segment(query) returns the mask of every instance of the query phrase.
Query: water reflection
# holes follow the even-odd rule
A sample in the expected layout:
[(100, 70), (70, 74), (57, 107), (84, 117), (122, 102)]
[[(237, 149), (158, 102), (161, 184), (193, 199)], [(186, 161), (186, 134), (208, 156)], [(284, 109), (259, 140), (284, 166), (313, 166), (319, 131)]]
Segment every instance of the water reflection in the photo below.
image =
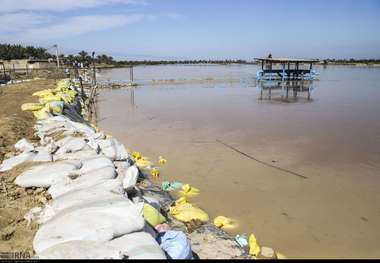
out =
[(135, 107), (135, 88), (133, 87), (131, 88), (130, 89), (130, 102), (132, 107)]
[(306, 100), (310, 102), (311, 100), (311, 94), (314, 88), (313, 81), (311, 80), (293, 80), (291, 81), (258, 81), (257, 86), (260, 94), (259, 96), (259, 100), (267, 100), (272, 101), (270, 100), (285, 102), (296, 102), (300, 99)]

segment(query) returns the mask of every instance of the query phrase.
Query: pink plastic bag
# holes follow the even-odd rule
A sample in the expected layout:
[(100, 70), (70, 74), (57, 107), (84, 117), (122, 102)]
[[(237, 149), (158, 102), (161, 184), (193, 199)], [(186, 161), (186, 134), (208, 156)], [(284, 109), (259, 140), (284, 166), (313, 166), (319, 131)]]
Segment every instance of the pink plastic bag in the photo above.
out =
[(155, 228), (159, 233), (164, 232), (166, 232), (170, 230), (170, 226), (168, 224), (164, 223), (163, 224), (159, 224), (155, 226)]

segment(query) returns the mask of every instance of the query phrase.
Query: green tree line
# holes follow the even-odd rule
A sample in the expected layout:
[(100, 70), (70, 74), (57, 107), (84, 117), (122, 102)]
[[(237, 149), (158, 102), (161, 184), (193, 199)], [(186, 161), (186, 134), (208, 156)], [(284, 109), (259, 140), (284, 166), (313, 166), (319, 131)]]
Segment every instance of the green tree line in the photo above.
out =
[[(27, 46), (23, 46), (18, 44), (0, 44), (0, 60), (23, 59), (47, 59), (51, 58), (54, 59), (56, 58), (55, 54), (52, 54), (47, 51), (47, 49), (40, 47)], [(76, 55), (68, 55), (60, 54), (59, 57), (60, 63), (70, 65), (75, 62), (82, 63), (87, 66), (93, 62), (92, 56), (91, 56), (85, 51), (81, 51)], [(115, 63), (114, 59), (110, 56), (104, 54), (100, 54), (94, 58), (95, 63), (107, 64), (111, 65)]]
[[(71, 65), (75, 62), (81, 63), (85, 66), (89, 66), (94, 62), (97, 64), (104, 64), (123, 67), (123, 66), (140, 65), (160, 65), (183, 64), (256, 64), (253, 62), (249, 62), (245, 60), (168, 60), (138, 60), (140, 61), (132, 60), (116, 61), (113, 57), (103, 54), (98, 55), (93, 59), (90, 53), (89, 53), (84, 50), (75, 55), (70, 54), (66, 56), (63, 54), (59, 54), (60, 63), (67, 65)], [(0, 60), (21, 59), (46, 59), (51, 58), (55, 59), (55, 55), (48, 52), (47, 49), (40, 47), (28, 46), (24, 46), (17, 44), (0, 44)], [(362, 63), (367, 64), (376, 63), (380, 63), (380, 59), (352, 59), (325, 59), (320, 62), (327, 64), (341, 64)]]
[(0, 59), (6, 60), (15, 59), (25, 59), (34, 58), (45, 59), (53, 57), (53, 55), (49, 54), (46, 49), (38, 47), (28, 46), (17, 45), (5, 44), (0, 44)]
[[(101, 54), (94, 57), (94, 62), (98, 64), (104, 64), (116, 66), (145, 65), (159, 65), (166, 64), (164, 65), (175, 64), (229, 64), (233, 63), (244, 64), (248, 64), (249, 62), (242, 60), (169, 60), (171, 61), (163, 60), (147, 60), (131, 61), (133, 60), (118, 61), (114, 60), (114, 58), (105, 54)], [(55, 55), (48, 52), (47, 49), (39, 47), (17, 45), (5, 44), (0, 44), (0, 59), (6, 60), (15, 59), (43, 59), (54, 58), (55, 60)], [(75, 62), (82, 63), (86, 66), (92, 65), (93, 59), (89, 52), (84, 51), (80, 51), (78, 54), (74, 55), (71, 54), (66, 56), (64, 54), (60, 54), (59, 57), (60, 63), (67, 65), (71, 65)]]

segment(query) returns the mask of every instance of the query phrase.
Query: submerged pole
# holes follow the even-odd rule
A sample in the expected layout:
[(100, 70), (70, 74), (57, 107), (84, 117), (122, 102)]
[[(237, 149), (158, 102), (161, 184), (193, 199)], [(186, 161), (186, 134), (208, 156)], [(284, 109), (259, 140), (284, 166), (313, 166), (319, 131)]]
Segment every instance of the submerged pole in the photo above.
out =
[(133, 84), (133, 80), (134, 82), (133, 77), (133, 67), (131, 64), (130, 69), (130, 78), (131, 84)]
[(95, 64), (95, 60), (94, 55), (95, 57), (95, 52), (92, 52), (92, 56), (93, 70), (93, 85), (96, 85), (96, 71)]

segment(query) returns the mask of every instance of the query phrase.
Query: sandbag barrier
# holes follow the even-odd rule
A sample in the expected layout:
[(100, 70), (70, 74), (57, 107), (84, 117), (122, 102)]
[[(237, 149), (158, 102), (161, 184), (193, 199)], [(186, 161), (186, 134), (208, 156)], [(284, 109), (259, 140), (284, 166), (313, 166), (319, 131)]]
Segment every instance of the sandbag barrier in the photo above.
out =
[[(0, 172), (7, 171), (24, 162), (38, 162), (38, 164), (20, 174), (14, 182), (21, 187), (45, 187), (53, 199), (41, 207), (33, 208), (24, 218), (29, 221), (35, 220), (40, 226), (32, 242), (36, 258), (51, 259), (69, 259), (73, 258), (156, 259), (231, 258), (251, 258), (253, 252), (258, 253), (256, 239), (250, 238), (251, 247), (241, 245), (220, 228), (229, 222), (225, 217), (216, 218), (217, 225), (210, 223), (208, 216), (204, 211), (188, 202), (188, 197), (199, 194), (199, 190), (186, 184), (174, 183), (165, 185), (166, 190), (179, 190), (183, 196), (176, 201), (169, 193), (153, 183), (149, 178), (158, 176), (158, 171), (150, 160), (136, 152), (129, 154), (123, 145), (111, 136), (103, 133), (87, 118), (91, 105), (88, 101), (91, 94), (82, 93), (77, 80), (64, 79), (58, 82), (56, 89), (38, 91), (32, 95), (39, 97), (39, 103), (29, 103), (21, 105), (23, 110), (30, 110), (37, 119), (34, 129), (41, 142), (33, 144), (24, 139), (16, 143), (15, 147), (19, 154), (3, 162), (0, 166)], [(161, 156), (158, 163), (163, 166), (167, 161)]]

